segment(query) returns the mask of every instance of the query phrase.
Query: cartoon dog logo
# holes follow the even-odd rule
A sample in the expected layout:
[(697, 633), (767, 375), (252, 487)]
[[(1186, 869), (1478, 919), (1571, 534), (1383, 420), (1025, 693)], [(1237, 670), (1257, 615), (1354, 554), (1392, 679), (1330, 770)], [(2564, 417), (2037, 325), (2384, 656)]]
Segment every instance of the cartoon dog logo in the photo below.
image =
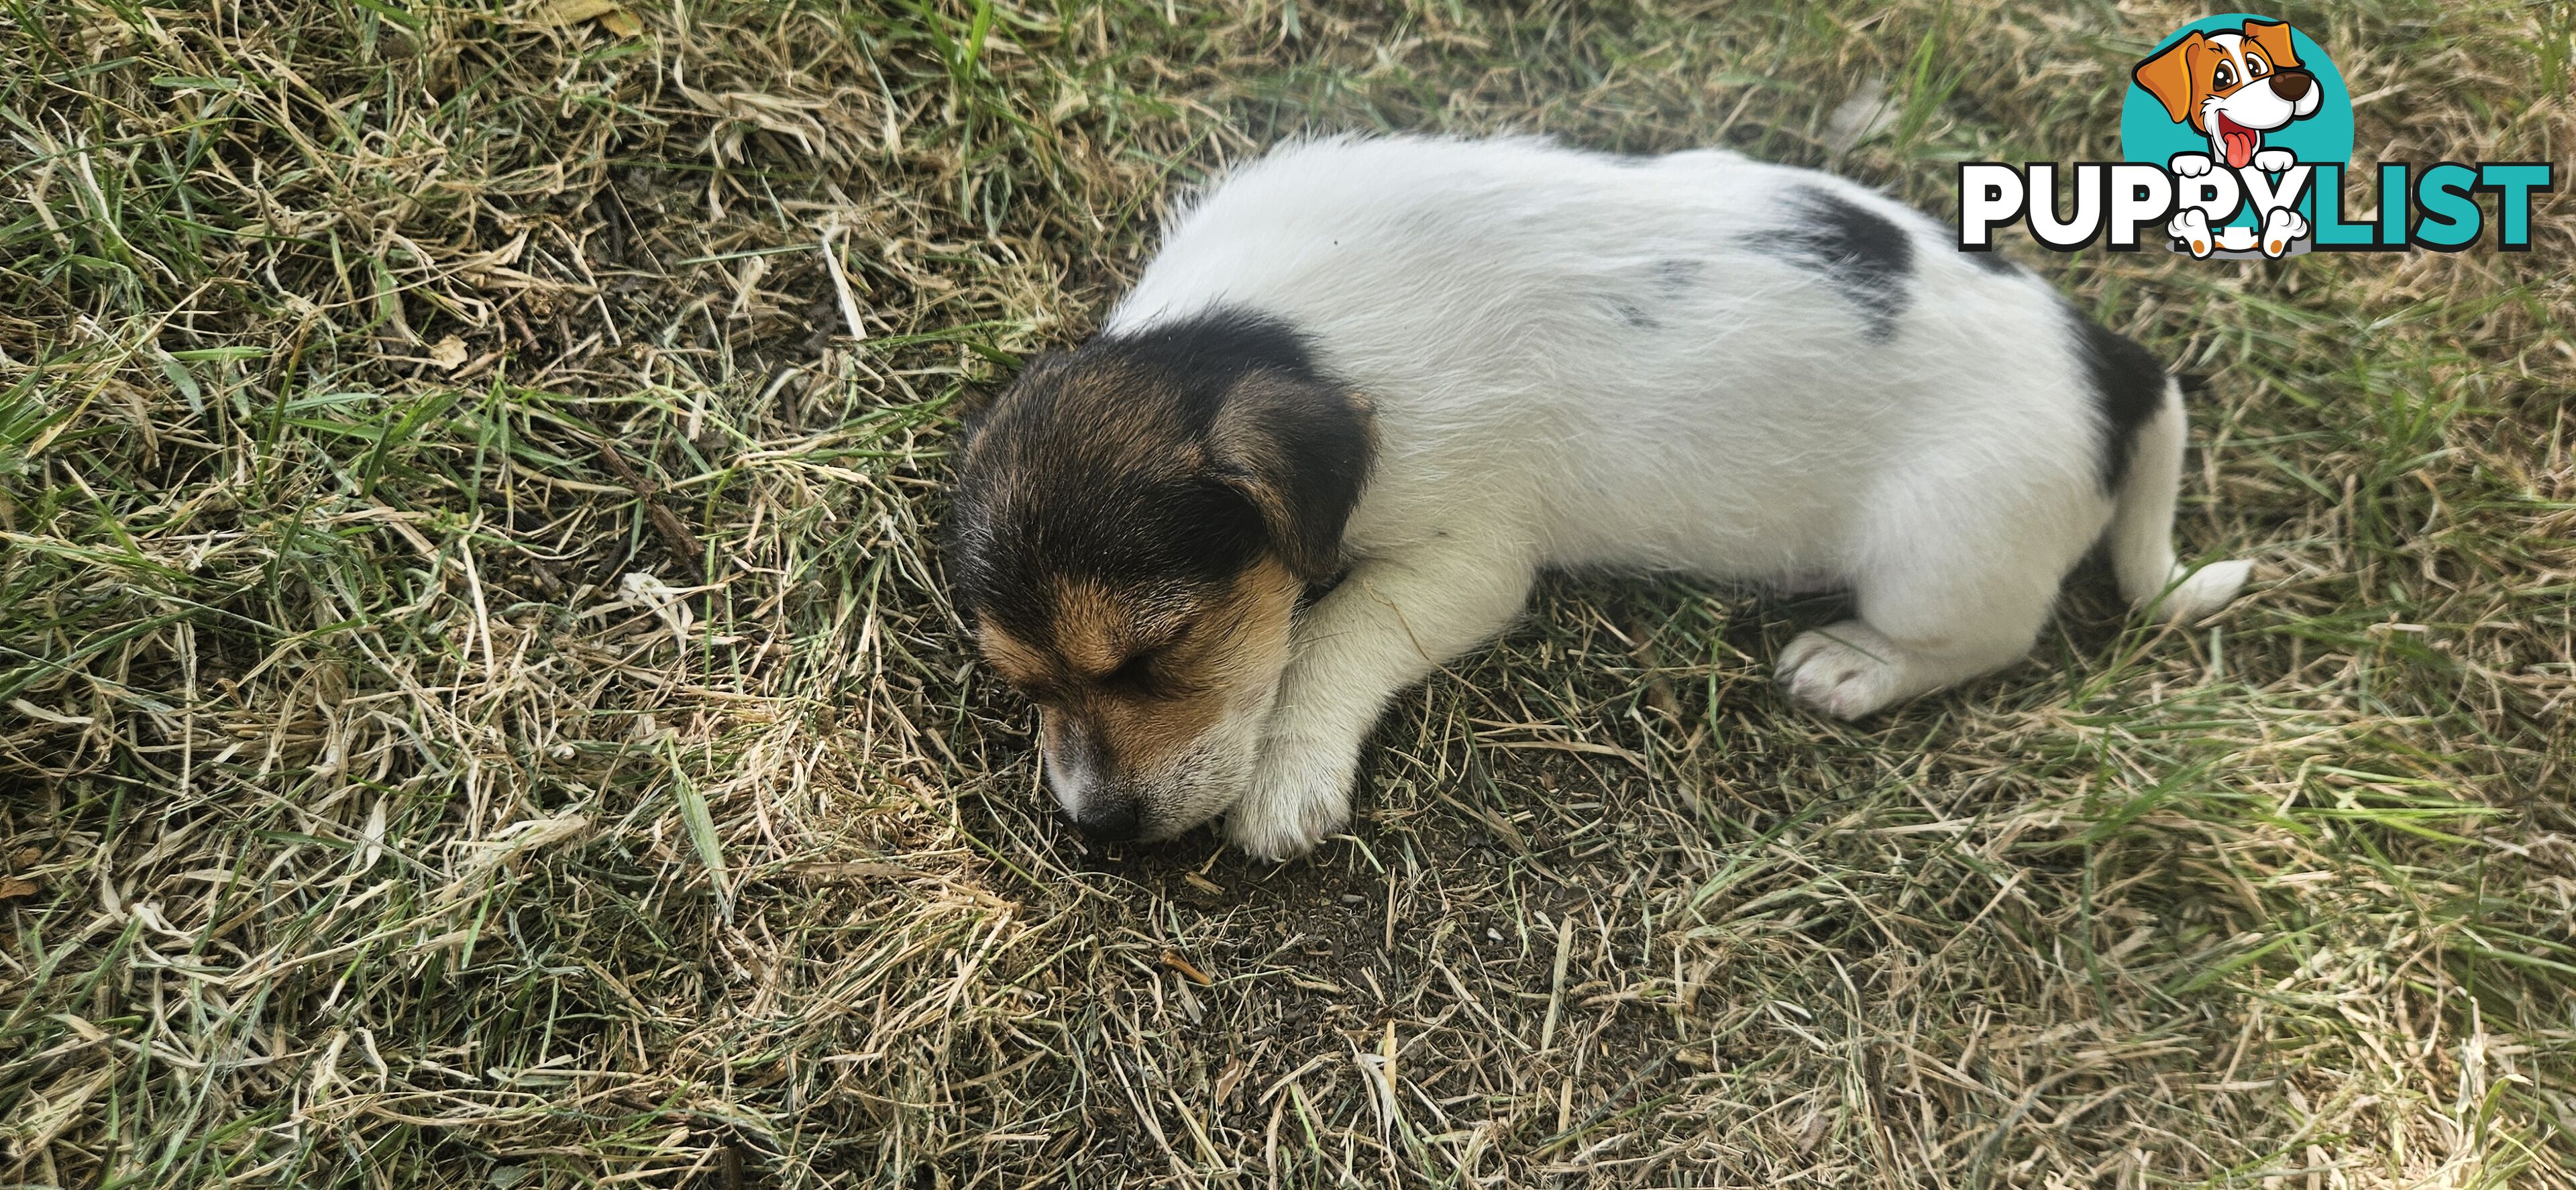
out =
[[(2192, 32), (2136, 66), (2132, 78), (2163, 105), (2169, 118), (2207, 136), (2210, 153), (2175, 153), (2168, 165), (2174, 174), (2188, 178), (2209, 174), (2217, 160), (2238, 171), (2250, 165), (2266, 173), (2281, 173), (2297, 163), (2289, 150), (2264, 147), (2263, 136), (2318, 112), (2323, 92), (2314, 74), (2300, 67), (2288, 23), (2248, 19), (2240, 31)], [(2200, 258), (2214, 249), (2243, 252), (2257, 246), (2256, 229), (2244, 227), (2211, 228), (2204, 211), (2187, 205), (2168, 223), (2168, 232)], [(2306, 218), (2284, 206), (2266, 212), (2258, 240), (2267, 256), (2278, 256), (2310, 232)]]

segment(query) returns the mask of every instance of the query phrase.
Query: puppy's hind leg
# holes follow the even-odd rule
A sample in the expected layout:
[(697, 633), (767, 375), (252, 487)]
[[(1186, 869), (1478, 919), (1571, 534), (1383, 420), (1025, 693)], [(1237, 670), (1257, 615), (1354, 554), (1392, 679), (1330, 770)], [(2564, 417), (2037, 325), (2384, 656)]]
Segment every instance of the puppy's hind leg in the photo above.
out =
[(1795, 702), (1840, 719), (1859, 719), (1895, 703), (2007, 666), (2027, 653), (2047, 615), (2047, 600), (1984, 602), (1951, 591), (1907, 584), (1883, 589), (1880, 600), (1864, 599), (1864, 608), (1877, 604), (1878, 612), (1801, 634), (1785, 648), (1776, 664), (1777, 677)]
[(1933, 498), (1902, 502), (1905, 512), (1882, 523), (1854, 578), (1859, 618), (1802, 634), (1790, 643), (1775, 664), (1778, 678), (1794, 701), (1837, 718), (1860, 718), (1894, 703), (2004, 667), (2025, 655), (2045, 622), (2063, 576), (2096, 533), (2106, 512), (2097, 495), (2074, 502), (2092, 505), (2090, 518), (2070, 510), (2054, 516), (1997, 504), (1977, 509), (1924, 492)]

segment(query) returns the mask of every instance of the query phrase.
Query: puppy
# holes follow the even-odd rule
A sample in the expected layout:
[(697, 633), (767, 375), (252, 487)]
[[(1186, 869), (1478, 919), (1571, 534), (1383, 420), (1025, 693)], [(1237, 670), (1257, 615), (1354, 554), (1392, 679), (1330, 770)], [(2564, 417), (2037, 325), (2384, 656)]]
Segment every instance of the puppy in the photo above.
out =
[[(2173, 122), (2185, 122), (2208, 138), (2210, 152), (2174, 154), (2167, 166), (2178, 175), (2194, 178), (2209, 173), (2217, 160), (2238, 171), (2250, 165), (2266, 173), (2281, 173), (2296, 164), (2292, 152), (2263, 146), (2263, 135), (2315, 114), (2322, 101), (2322, 89), (2313, 73), (2300, 68), (2292, 41), (2292, 27), (2285, 23), (2248, 19), (2239, 31), (2193, 32), (2134, 67), (2133, 79), (2163, 104)], [(2267, 255), (2277, 257), (2309, 231), (2305, 218), (2287, 207), (2265, 212), (2262, 228), (2210, 227), (2206, 212), (2186, 206), (2169, 223), (2168, 232), (2199, 258), (2214, 250), (2249, 251), (2259, 244)]]
[(1959, 253), (1936, 222), (1851, 182), (1708, 150), (1639, 159), (1573, 151), (1539, 140), (1396, 137), (1292, 143), (1211, 186), (1176, 221), (1139, 281), (1086, 346), (1032, 361), (972, 429), (951, 511), (950, 577), (986, 662), (1040, 706), (1044, 780), (1072, 822), (1098, 839), (1165, 839), (1222, 813), (1230, 839), (1258, 857), (1296, 856), (1344, 823), (1362, 742), (1392, 696), (1508, 625), (1545, 567), (1675, 571), (1746, 583), (1849, 588), (1858, 617), (1793, 639), (1775, 669), (1797, 703), (1848, 719), (2001, 667), (2026, 655), (2071, 565), (2105, 539), (2125, 596), (2181, 620), (2218, 610), (2244, 582), (2244, 562), (2181, 571), (2168, 538), (2186, 432), (2178, 388), (2150, 353), (2082, 318), (2042, 280), (1992, 255)]

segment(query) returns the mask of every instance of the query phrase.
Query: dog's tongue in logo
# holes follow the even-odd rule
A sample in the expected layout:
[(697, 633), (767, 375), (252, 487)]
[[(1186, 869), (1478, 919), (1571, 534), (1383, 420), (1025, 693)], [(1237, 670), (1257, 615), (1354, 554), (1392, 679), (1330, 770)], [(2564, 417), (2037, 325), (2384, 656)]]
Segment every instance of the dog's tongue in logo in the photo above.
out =
[(2215, 129), (2223, 144), (2227, 165), (2231, 168), (2243, 168), (2249, 164), (2260, 141), (2260, 134), (2239, 124), (2223, 113), (2212, 113)]

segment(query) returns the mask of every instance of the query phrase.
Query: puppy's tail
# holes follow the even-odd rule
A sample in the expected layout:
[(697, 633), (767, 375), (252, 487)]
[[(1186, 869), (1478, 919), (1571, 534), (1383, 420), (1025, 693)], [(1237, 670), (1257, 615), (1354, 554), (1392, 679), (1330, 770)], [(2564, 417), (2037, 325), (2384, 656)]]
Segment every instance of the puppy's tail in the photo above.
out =
[(2160, 407), (2137, 428), (2106, 539), (2122, 594), (2134, 604), (2177, 622), (2189, 623), (2223, 608), (2239, 593), (2250, 575), (2251, 563), (2240, 559), (2217, 562), (2193, 570), (2177, 564), (2172, 545), (2172, 521), (2187, 431), (2180, 381), (2168, 378)]

